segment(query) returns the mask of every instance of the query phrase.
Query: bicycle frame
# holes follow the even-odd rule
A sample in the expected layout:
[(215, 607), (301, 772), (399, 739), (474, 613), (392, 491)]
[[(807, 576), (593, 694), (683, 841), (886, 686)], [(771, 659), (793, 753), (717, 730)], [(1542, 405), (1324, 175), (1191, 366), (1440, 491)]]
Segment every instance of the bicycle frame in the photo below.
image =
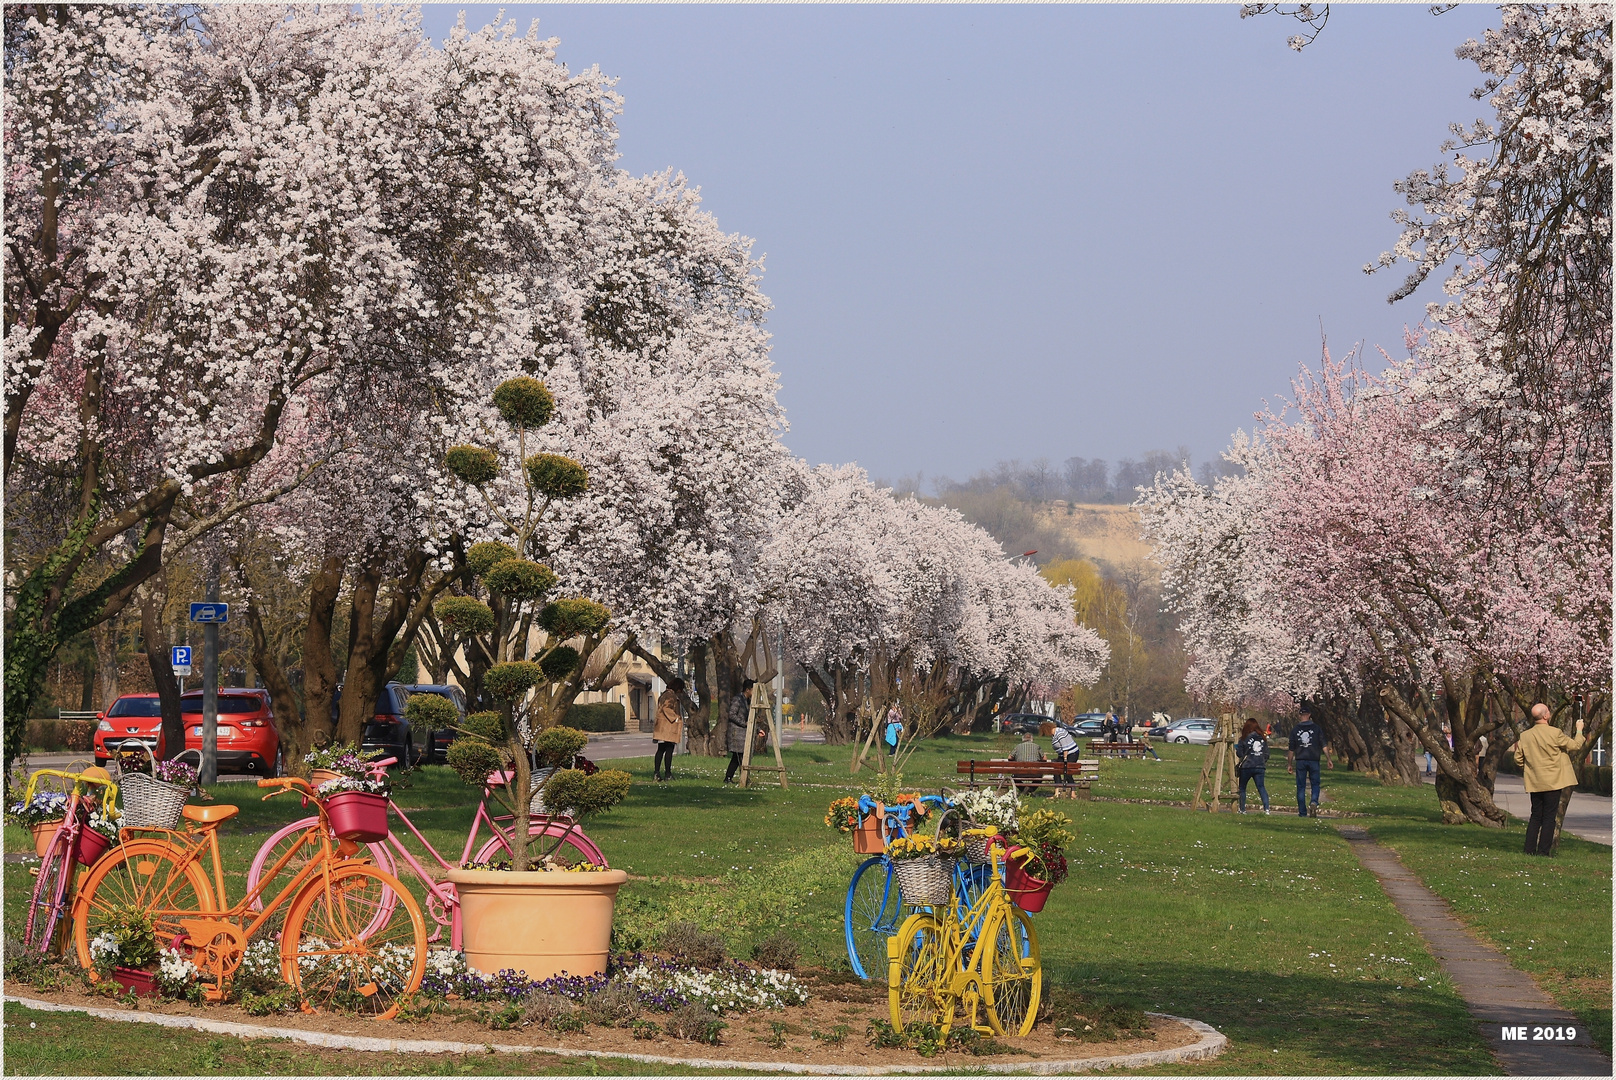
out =
[(31, 804), (42, 777), (54, 777), (71, 782), (64, 808), (64, 816), (36, 872), (37, 878), (30, 897), (24, 936), (25, 944), (31, 948), (36, 945), (41, 953), (51, 953), (61, 928), (67, 925), (66, 915), (77, 886), (80, 839), (87, 825), (83, 818), (91, 802), (85, 789), (87, 785), (101, 786), (101, 811), (105, 815), (114, 804), (117, 786), (109, 777), (44, 769), (31, 774), (24, 796), (24, 804)]
[[(187, 928), (187, 943), (207, 961), (196, 966), (214, 976), (214, 985), (204, 988), (204, 995), (213, 1001), (222, 998), (229, 971), (233, 971), (247, 943), (280, 908), (301, 894), (318, 876), (320, 885), (329, 895), (331, 869), (360, 848), (350, 841), (338, 841), (333, 849), (327, 815), (304, 781), (296, 780), (294, 784), (280, 783), (281, 790), (263, 797), (267, 799), (302, 786), (305, 805), (312, 800), (319, 811), (318, 824), (304, 831), (298, 842), (275, 862), (237, 904), (229, 904), (223, 876), (218, 830), (223, 821), (201, 822), (186, 830), (126, 829), (121, 833), (165, 833), (174, 854), (171, 880), (182, 878), (188, 865), (200, 864), (205, 851), (211, 864), (217, 899), (214, 911), (189, 913), (200, 917), (174, 920)], [(269, 884), (275, 880), (303, 847), (311, 842), (320, 844), (319, 854), (306, 862), (270, 901), (261, 901)], [(261, 902), (262, 909), (254, 913), (254, 902)]]

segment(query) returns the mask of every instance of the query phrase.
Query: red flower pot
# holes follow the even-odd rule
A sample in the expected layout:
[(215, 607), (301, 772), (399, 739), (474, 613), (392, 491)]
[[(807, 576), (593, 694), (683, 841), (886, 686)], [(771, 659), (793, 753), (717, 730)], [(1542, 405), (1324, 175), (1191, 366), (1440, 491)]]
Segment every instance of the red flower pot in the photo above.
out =
[(156, 982), (156, 972), (118, 966), (113, 969), (112, 978), (128, 992), (132, 992), (137, 996), (158, 996), (160, 992)]
[(339, 838), (359, 843), (373, 843), (385, 840), (389, 832), (387, 817), (387, 796), (363, 792), (347, 791), (328, 797), (324, 803), (333, 831)]
[(78, 860), (82, 865), (91, 866), (105, 853), (112, 843), (112, 839), (86, 826), (79, 832)]
[(1012, 848), (1005, 862), (1005, 887), (1014, 903), (1029, 913), (1036, 913), (1042, 910), (1053, 887), (1053, 883), (1038, 878), (1029, 873), (1019, 855), (1027, 849), (1021, 848)]

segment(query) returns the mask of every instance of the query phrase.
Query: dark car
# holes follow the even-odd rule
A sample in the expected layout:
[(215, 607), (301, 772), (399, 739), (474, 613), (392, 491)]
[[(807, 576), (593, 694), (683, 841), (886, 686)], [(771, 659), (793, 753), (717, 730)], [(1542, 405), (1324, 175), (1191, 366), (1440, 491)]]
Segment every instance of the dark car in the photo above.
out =
[(1031, 733), (1035, 735), (1040, 733), (1042, 725), (1053, 722), (1052, 718), (1041, 714), (1018, 713), (1007, 716), (1002, 720), (1001, 731), (1014, 734)]
[[(448, 745), (453, 742), (456, 734), (452, 728), (443, 728), (419, 734), (423, 744), (423, 761), (430, 763), (446, 763), (446, 753)], [(455, 706), (462, 721), (467, 713), (464, 694), (459, 687), (445, 684), (411, 684), (404, 687), (408, 695), (431, 694), (446, 698)]]
[[(362, 751), (379, 750), (396, 759), (402, 765), (414, 766), (420, 762), (422, 753), (404, 713), (409, 691), (404, 685), (395, 681), (389, 681), (378, 694), (371, 719), (365, 723), (361, 740)], [(332, 709), (333, 721), (340, 715), (341, 687), (333, 695)]]
[(1080, 720), (1069, 726), (1069, 730), (1076, 736), (1082, 738), (1100, 738), (1103, 734), (1103, 718), (1090, 718)]

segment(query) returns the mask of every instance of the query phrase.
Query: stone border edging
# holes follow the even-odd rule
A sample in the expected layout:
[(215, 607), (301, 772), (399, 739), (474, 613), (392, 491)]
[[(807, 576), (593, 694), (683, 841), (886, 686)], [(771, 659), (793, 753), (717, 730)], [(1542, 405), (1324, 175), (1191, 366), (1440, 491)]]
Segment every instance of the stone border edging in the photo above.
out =
[[(572, 1048), (352, 1036), (191, 1017), (67, 1005), (7, 994), (2, 1000), (42, 1011), (81, 1013), (107, 1020), (156, 1024), (160, 1026), (247, 1037), (278, 1038), (329, 1048), (378, 1052), (471, 1053), (539, 1053), (563, 1056), (624, 1059), (642, 1063), (799, 1074), (837, 1075), (959, 1074), (959, 1065), (914, 1065), (874, 1066), (818, 1065), (789, 1062), (756, 1062), (682, 1057)], [(1049, 1075), (1112, 1069), (1132, 1070), (1161, 1064), (1212, 1059), (1227, 1048), (1227, 1037), (1203, 1022), (1162, 1013), (1145, 1014), (1181, 1023), (1202, 1036), (1196, 1043), (1172, 1049), (1096, 1058), (1015, 1063), (983, 1063), (973, 1060), (969, 1071), (1000, 1074), (1021, 1073)]]

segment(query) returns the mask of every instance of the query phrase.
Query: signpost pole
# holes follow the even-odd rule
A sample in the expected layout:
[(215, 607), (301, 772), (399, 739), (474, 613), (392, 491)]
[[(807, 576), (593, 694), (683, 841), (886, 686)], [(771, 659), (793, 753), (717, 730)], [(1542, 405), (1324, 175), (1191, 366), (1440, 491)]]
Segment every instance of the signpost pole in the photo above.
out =
[[(217, 781), (217, 710), (219, 630), (217, 621), (209, 621), (204, 624), (202, 757), (199, 783), (210, 784)], [(206, 599), (210, 603), (218, 602), (220, 571), (216, 561), (209, 568)]]

